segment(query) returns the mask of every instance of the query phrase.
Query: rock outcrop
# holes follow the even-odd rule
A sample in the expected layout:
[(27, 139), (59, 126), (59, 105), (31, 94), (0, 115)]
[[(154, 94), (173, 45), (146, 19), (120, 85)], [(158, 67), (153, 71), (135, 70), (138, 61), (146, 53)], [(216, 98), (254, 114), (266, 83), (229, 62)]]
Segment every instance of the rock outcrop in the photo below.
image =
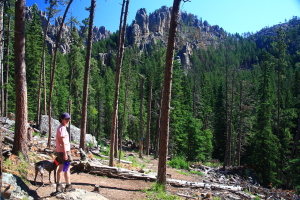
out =
[[(205, 48), (210, 45), (216, 45), (226, 37), (226, 32), (217, 25), (211, 26), (207, 21), (203, 21), (193, 14), (181, 11), (179, 21), (176, 48), (179, 50), (177, 55), (180, 57), (181, 63), (184, 69), (190, 69), (190, 59), (192, 55), (192, 49)], [(136, 14), (135, 19), (127, 28), (126, 33), (126, 37), (129, 46), (136, 45), (141, 51), (148, 50), (150, 46), (155, 45), (159, 40), (162, 45), (167, 45), (168, 33), (170, 26), (171, 15), (172, 7), (162, 6), (161, 8), (148, 15), (146, 9), (144, 8), (139, 9)], [(55, 45), (57, 35), (62, 17), (55, 18), (55, 23), (50, 25), (48, 29), (47, 36), (48, 49), (50, 53)], [(60, 51), (64, 54), (70, 52), (71, 38), (71, 28), (64, 23), (62, 31), (61, 41), (59, 45)], [(110, 37), (111, 33), (104, 27), (93, 27), (93, 43)], [(101, 59), (103, 65), (109, 65), (111, 56), (110, 52), (99, 52), (99, 56)], [(47, 21), (46, 12), (38, 11), (38, 15), (40, 16), (43, 26), (46, 27)], [(81, 26), (78, 31), (79, 37), (83, 37), (86, 35), (87, 27)], [(32, 17), (32, 7), (27, 7), (26, 17), (30, 20)]]
[[(48, 28), (46, 39), (47, 44), (49, 53), (51, 54), (55, 46), (57, 35), (59, 31), (61, 22), (62, 22), (62, 15), (54, 19), (54, 24), (50, 24)], [(59, 44), (59, 50), (64, 54), (70, 52), (71, 42), (72, 37), (71, 36), (71, 27), (67, 25), (64, 23), (62, 28), (61, 37), (61, 41)], [(104, 26), (98, 27), (95, 26), (93, 29), (93, 42), (97, 42), (103, 39), (109, 38), (111, 34)], [(46, 12), (44, 12), (40, 10), (39, 9), (37, 14), (38, 14), (41, 20), (43, 29), (45, 29), (47, 24), (47, 17)], [(26, 19), (31, 20), (33, 16), (33, 9), (32, 5), (31, 7), (26, 7)], [(80, 27), (78, 31), (79, 36), (83, 37), (85, 33), (88, 30), (84, 27)]]

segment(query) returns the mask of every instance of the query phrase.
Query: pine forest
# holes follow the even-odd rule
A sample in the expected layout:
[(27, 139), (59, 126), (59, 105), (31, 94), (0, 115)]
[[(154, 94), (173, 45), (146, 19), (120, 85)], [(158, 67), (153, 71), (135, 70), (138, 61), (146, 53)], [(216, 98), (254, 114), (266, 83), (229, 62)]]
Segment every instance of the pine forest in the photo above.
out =
[[(266, 187), (271, 185), (278, 188), (295, 189), (300, 188), (300, 154), (299, 150), (300, 118), (300, 17), (295, 17), (275, 26), (267, 27), (256, 33), (231, 34), (216, 26), (212, 26), (195, 15), (180, 11), (180, 15), (175, 40), (171, 85), (172, 89), (169, 107), (169, 125), (167, 143), (167, 154), (173, 159), (182, 159), (188, 162), (218, 161), (224, 166), (246, 166), (254, 172), (258, 183)], [(49, 5), (43, 19), (37, 5), (32, 6), (27, 11), (25, 23), (25, 57), (27, 93), (27, 103), (28, 120), (39, 124), (42, 115), (49, 115), (56, 120), (62, 112), (71, 112), (73, 125), (96, 137), (100, 146), (103, 138), (114, 141), (130, 141), (145, 154), (159, 156), (161, 119), (163, 115), (164, 81), (168, 40), (170, 27), (156, 24), (157, 32), (141, 25), (146, 23), (138, 18), (132, 22), (126, 20), (126, 0), (123, 5), (124, 9), (119, 31), (107, 34), (104, 38), (96, 40), (92, 35), (91, 21), (92, 7), (88, 10), (86, 19), (82, 22), (77, 22), (73, 16), (64, 18), (57, 15), (58, 6), (64, 11), (72, 1), (60, 6), (57, 1), (49, 0)], [(19, 84), (17, 80), (16, 49), (17, 35), (14, 31), (15, 23), (15, 1), (6, 0), (2, 3), (1, 60), (1, 103), (0, 107), (1, 117), (16, 112)], [(53, 27), (63, 27), (54, 38), (56, 43), (46, 40), (52, 32)], [(157, 13), (171, 12), (172, 8), (163, 7), (149, 14), (149, 18)], [(52, 19), (56, 19), (56, 24), (50, 23)], [(89, 145), (82, 142), (81, 146)]]

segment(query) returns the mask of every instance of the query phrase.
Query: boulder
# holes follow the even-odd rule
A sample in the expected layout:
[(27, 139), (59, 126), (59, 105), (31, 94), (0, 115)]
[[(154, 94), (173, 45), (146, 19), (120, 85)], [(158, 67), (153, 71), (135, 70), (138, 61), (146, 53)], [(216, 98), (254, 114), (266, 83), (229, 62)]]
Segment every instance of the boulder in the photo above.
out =
[[(48, 134), (49, 130), (49, 120), (48, 115), (42, 115), (41, 119), (41, 123), (40, 128), (41, 133), (45, 133)], [(71, 140), (77, 143), (81, 142), (80, 141), (80, 129), (72, 125), (71, 126), (70, 130), (71, 134)], [(52, 131), (51, 135), (53, 139), (54, 138), (56, 137), (56, 131), (60, 123), (58, 120), (52, 118), (51, 122), (52, 124)], [(95, 137), (90, 134), (86, 134), (85, 142), (88, 144), (92, 144), (93, 146), (97, 146), (97, 142)]]

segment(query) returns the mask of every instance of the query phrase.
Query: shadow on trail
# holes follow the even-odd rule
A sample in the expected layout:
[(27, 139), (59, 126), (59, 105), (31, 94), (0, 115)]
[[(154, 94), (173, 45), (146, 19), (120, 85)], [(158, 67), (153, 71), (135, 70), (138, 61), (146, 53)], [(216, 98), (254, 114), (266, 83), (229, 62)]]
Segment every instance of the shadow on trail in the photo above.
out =
[[(103, 188), (116, 190), (129, 191), (134, 191), (132, 192), (136, 191), (140, 191), (140, 189), (127, 189), (115, 187), (111, 187), (107, 186), (98, 184), (96, 185), (99, 185), (100, 189)], [(72, 185), (76, 186), (74, 187), (75, 189), (77, 184), (78, 185), (93, 186), (94, 188), (95, 184), (85, 183), (76, 183), (72, 182)]]

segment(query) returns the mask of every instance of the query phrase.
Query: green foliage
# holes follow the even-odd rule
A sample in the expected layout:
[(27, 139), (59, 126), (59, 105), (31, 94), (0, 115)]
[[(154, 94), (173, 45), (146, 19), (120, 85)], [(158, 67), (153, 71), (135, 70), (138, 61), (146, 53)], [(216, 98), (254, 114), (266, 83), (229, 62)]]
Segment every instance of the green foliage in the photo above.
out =
[(25, 159), (21, 153), (19, 153), (19, 157), (10, 157), (4, 160), (3, 165), (3, 169), (8, 169), (13, 172), (14, 172), (14, 174), (20, 177), (24, 182), (29, 182), (27, 181), (27, 177), (29, 166), (29, 162), (25, 160)]
[(43, 39), (43, 35), (40, 33), (43, 32), (41, 24), (41, 20), (38, 15), (37, 10), (38, 9), (35, 3), (32, 8), (32, 14), (33, 12), (32, 20), (26, 23), (27, 28), (26, 35), (26, 51), (25, 49), (26, 55), (26, 73), (27, 85), (28, 107), (28, 115), (29, 119), (35, 119), (37, 110), (38, 95), (39, 83), (39, 79), (41, 64), (42, 51)]
[(204, 175), (202, 172), (198, 171), (190, 171), (190, 173), (195, 174), (202, 176)]
[(168, 192), (165, 192), (165, 190), (164, 186), (157, 183), (153, 183), (150, 189), (142, 190), (147, 193), (147, 199), (152, 200), (179, 200), (182, 199), (175, 195), (168, 194)]
[[(175, 60), (174, 65), (170, 109), (170, 135), (168, 152), (176, 157), (168, 164), (174, 167), (188, 169), (188, 162), (215, 159), (223, 162), (229, 131), (232, 135), (231, 152), (233, 164), (238, 164), (238, 151), (240, 151), (240, 164), (249, 164), (258, 169), (257, 176), (264, 186), (272, 182), (274, 186), (281, 183), (290, 188), (289, 177), (295, 177), (292, 181), (298, 188), (298, 178), (294, 171), (299, 171), (296, 166), (297, 160), (290, 161), (291, 142), (296, 133), (300, 103), (300, 51), (299, 47), (300, 35), (300, 26), (293, 26), (285, 30), (279, 29), (276, 35), (255, 35), (248, 37), (223, 33), (219, 40), (212, 45), (202, 42), (205, 33), (189, 26), (196, 17), (187, 13), (183, 28), (186, 35), (178, 41), (183, 44), (185, 38), (201, 41), (198, 49), (193, 51), (190, 61), (190, 69), (183, 69), (181, 63)], [(126, 45), (121, 76), (118, 115), (118, 127), (124, 138), (131, 140), (136, 144), (139, 140), (140, 75), (145, 76), (144, 108), (148, 104), (147, 100), (151, 81), (153, 86), (150, 134), (151, 147), (156, 145), (158, 138), (160, 109), (166, 49), (162, 41), (156, 40), (154, 45), (149, 45), (141, 52), (137, 45)], [(110, 136), (115, 87), (116, 65), (116, 53), (118, 42), (118, 31), (109, 37), (93, 44), (90, 75), (87, 132), (95, 136), (99, 141)], [(82, 102), (83, 78), (86, 52), (85, 43), (86, 36), (84, 30), (81, 36), (74, 25), (70, 30), (70, 52), (64, 54), (58, 53), (52, 104), (53, 117), (67, 111), (69, 99), (71, 103), (72, 124), (80, 128)], [(28, 97), (28, 114), (30, 120), (35, 120), (37, 107), (37, 95), (41, 62), (42, 28), (35, 6), (32, 18), (26, 25), (26, 58)], [(13, 1), (6, 1), (10, 4), (5, 4), (3, 20), (4, 37), (3, 74), (8, 70), (8, 83), (3, 86), (8, 92), (8, 112), (15, 112), (15, 91), (13, 58)], [(46, 81), (46, 92), (49, 92), (51, 56), (45, 51)], [(48, 9), (47, 15), (53, 17), (56, 12), (57, 3), (55, 0)], [(108, 58), (104, 64), (98, 53), (107, 53)], [(297, 16), (287, 23), (296, 25), (299, 20)], [(109, 155), (109, 147), (102, 154)], [(215, 162), (210, 165), (218, 166), (220, 162)], [(12, 30), (8, 30), (9, 19)], [(215, 42), (217, 38), (209, 38)], [(300, 147), (295, 147), (295, 151)], [(289, 163), (288, 168), (285, 163)]]
[(175, 157), (170, 161), (167, 162), (168, 165), (174, 168), (179, 169), (184, 169), (189, 170), (189, 164), (183, 157), (177, 156)]

